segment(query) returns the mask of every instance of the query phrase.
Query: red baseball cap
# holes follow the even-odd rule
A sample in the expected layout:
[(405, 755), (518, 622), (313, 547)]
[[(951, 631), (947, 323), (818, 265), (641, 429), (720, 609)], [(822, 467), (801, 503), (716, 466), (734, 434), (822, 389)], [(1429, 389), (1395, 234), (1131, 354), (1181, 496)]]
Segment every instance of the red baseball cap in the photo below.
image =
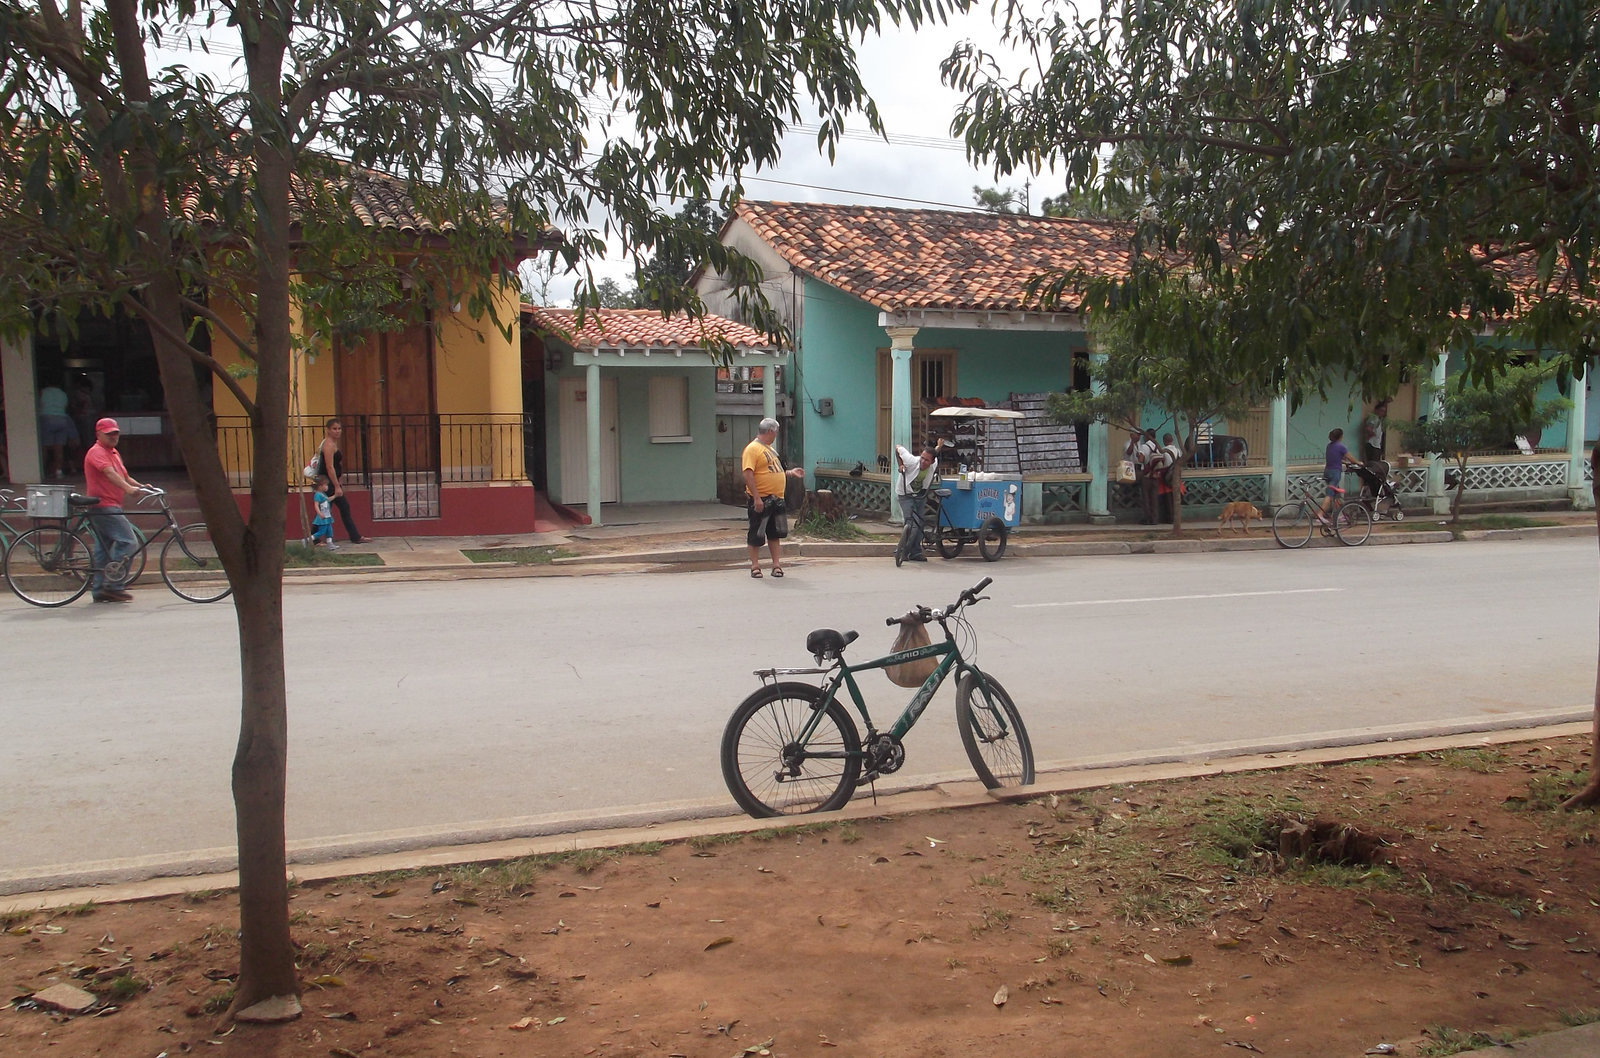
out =
[(116, 420), (112, 418), (106, 417), (98, 420), (95, 426), (96, 433), (120, 433), (120, 429)]

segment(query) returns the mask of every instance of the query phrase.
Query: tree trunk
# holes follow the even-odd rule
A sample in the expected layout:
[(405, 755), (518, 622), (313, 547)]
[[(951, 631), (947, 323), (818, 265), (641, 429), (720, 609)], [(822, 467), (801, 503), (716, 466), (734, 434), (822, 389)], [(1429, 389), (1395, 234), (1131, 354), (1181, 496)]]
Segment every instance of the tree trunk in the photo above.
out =
[[(1600, 659), (1597, 659), (1597, 666), (1591, 748), (1590, 777), (1588, 784), (1581, 790), (1563, 803), (1564, 810), (1600, 805)], [(1595, 510), (1597, 529), (1600, 529), (1600, 444), (1591, 453), (1591, 472), (1594, 478), (1592, 485), (1596, 501)]]
[(1461, 503), (1464, 491), (1466, 477), (1465, 472), (1466, 460), (1464, 459), (1457, 463), (1457, 482), (1452, 499), (1451, 510), (1451, 525), (1456, 524), (1459, 520)]

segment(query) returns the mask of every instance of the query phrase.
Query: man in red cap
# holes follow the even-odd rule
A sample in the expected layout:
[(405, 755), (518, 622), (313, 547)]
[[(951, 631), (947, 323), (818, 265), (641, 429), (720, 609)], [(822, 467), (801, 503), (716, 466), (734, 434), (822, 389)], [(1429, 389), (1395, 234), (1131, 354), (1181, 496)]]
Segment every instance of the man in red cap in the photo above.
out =
[(129, 602), (133, 597), (124, 589), (128, 567), (126, 560), (136, 552), (139, 545), (132, 526), (121, 510), (125, 497), (145, 488), (128, 473), (117, 450), (120, 434), (118, 423), (113, 418), (100, 418), (95, 426), (96, 441), (84, 459), (87, 495), (99, 498), (100, 504), (90, 509), (90, 522), (95, 534), (94, 573), (90, 588), (95, 602)]

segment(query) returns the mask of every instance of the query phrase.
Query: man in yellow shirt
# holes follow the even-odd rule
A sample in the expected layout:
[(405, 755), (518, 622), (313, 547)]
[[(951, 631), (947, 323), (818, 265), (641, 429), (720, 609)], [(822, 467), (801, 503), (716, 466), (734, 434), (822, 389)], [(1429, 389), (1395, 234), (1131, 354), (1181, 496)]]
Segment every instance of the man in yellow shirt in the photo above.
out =
[(783, 499), (786, 489), (786, 477), (803, 477), (803, 469), (795, 468), (786, 472), (774, 447), (779, 424), (773, 418), (764, 418), (759, 422), (757, 437), (745, 447), (742, 457), (742, 472), (747, 496), (748, 546), (752, 578), (762, 578), (759, 555), (761, 544), (764, 538), (770, 551), (772, 575), (779, 578), (784, 576), (780, 555), (781, 540), (787, 533), (786, 525), (780, 533), (776, 520), (783, 512)]

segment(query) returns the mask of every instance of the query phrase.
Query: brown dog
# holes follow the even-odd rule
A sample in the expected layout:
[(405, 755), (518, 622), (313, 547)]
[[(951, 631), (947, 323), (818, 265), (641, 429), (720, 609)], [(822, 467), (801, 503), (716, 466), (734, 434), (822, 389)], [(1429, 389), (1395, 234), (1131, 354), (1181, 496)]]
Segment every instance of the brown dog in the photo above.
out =
[(1248, 535), (1251, 520), (1262, 520), (1262, 514), (1255, 506), (1245, 501), (1233, 501), (1225, 505), (1221, 513), (1219, 529), (1219, 535), (1232, 523), (1237, 524), (1245, 535)]

